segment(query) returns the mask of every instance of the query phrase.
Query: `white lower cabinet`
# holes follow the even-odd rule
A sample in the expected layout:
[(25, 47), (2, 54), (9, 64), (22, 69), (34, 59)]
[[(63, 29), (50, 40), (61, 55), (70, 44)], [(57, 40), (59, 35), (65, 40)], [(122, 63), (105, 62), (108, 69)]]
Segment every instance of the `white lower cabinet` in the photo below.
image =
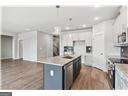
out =
[(115, 71), (115, 89), (118, 90), (128, 90), (128, 78), (126, 77), (125, 76), (116, 66)]

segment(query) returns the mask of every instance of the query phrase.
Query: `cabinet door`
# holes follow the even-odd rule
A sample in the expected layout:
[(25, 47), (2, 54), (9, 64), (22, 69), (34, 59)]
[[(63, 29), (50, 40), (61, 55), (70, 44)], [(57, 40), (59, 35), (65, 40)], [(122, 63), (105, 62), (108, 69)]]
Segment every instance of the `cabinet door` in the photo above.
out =
[(78, 32), (79, 40), (85, 40), (85, 33), (84, 32), (80, 32), (79, 34)]
[(72, 33), (69, 33), (68, 36), (68, 46), (73, 46), (73, 40)]
[(63, 34), (61, 40), (62, 38), (62, 45), (65, 46), (67, 45), (66, 34)]
[(117, 20), (115, 20), (114, 25), (114, 35), (113, 33), (114, 37), (114, 42), (115, 46), (118, 42), (117, 43), (118, 40), (117, 36), (118, 38), (117, 29), (117, 22), (116, 24)]
[(125, 26), (127, 26), (127, 7), (123, 7), (121, 11), (121, 15), (123, 16), (121, 16), (122, 24)]
[(72, 33), (72, 35), (73, 41), (77, 41), (78, 40), (78, 36), (79, 36), (78, 32), (76, 32)]
[(44, 83), (43, 81), (44, 85), (45, 86), (43, 86), (45, 90), (62, 90), (63, 88), (63, 81), (62, 83), (63, 79), (62, 72), (63, 72), (62, 67), (48, 64), (44, 64), (44, 74), (43, 72), (44, 78)]
[(122, 7), (120, 10), (120, 15), (118, 15), (118, 16), (115, 20), (114, 26), (114, 30), (115, 36), (114, 34), (115, 38), (114, 41), (117, 45), (118, 41), (118, 35), (123, 34), (121, 33), (125, 30), (126, 32), (127, 22), (127, 7)]

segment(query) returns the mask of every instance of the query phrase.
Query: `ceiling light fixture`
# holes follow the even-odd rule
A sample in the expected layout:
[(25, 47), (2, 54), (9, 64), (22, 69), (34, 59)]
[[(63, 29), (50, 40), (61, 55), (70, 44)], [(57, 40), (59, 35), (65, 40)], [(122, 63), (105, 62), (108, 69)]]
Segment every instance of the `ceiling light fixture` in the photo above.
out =
[(84, 24), (81, 26), (86, 27), (86, 25)]
[(101, 6), (99, 5), (94, 5), (94, 8), (99, 8)]
[[(60, 35), (61, 29), (62, 28), (57, 25), (58, 26), (54, 27), (54, 33), (52, 34), (56, 35)], [(57, 21), (59, 18), (59, 10), (60, 6), (58, 5), (56, 5), (57, 13)], [(58, 23), (59, 23), (59, 22), (58, 21)]]
[(70, 39), (72, 37), (70, 33), (69, 36)]
[(67, 26), (67, 27), (64, 28), (67, 30), (71, 29)]
[(55, 32), (54, 30), (54, 35), (59, 35), (61, 31), (61, 28), (57, 26), (55, 27), (54, 28)]
[(100, 17), (95, 17), (94, 20), (96, 21), (100, 19)]
[(32, 29), (26, 28), (25, 31), (30, 31)]

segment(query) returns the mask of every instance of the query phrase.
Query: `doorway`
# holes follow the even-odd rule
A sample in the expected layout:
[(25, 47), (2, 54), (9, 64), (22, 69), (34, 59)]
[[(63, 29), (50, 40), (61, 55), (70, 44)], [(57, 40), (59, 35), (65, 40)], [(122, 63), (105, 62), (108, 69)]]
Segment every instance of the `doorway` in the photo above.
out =
[(1, 58), (0, 59), (12, 59), (13, 57), (13, 53), (12, 55), (13, 49), (12, 50), (13, 47), (13, 37), (12, 36), (2, 35), (1, 36)]
[(19, 59), (23, 59), (23, 40), (19, 40)]

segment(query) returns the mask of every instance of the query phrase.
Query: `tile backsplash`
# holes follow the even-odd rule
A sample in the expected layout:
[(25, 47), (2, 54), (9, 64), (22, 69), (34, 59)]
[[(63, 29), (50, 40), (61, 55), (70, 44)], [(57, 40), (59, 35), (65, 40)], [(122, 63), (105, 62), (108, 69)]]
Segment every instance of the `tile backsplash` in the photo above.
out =
[(123, 50), (121, 53), (122, 57), (128, 57), (128, 47), (122, 47), (122, 51)]

